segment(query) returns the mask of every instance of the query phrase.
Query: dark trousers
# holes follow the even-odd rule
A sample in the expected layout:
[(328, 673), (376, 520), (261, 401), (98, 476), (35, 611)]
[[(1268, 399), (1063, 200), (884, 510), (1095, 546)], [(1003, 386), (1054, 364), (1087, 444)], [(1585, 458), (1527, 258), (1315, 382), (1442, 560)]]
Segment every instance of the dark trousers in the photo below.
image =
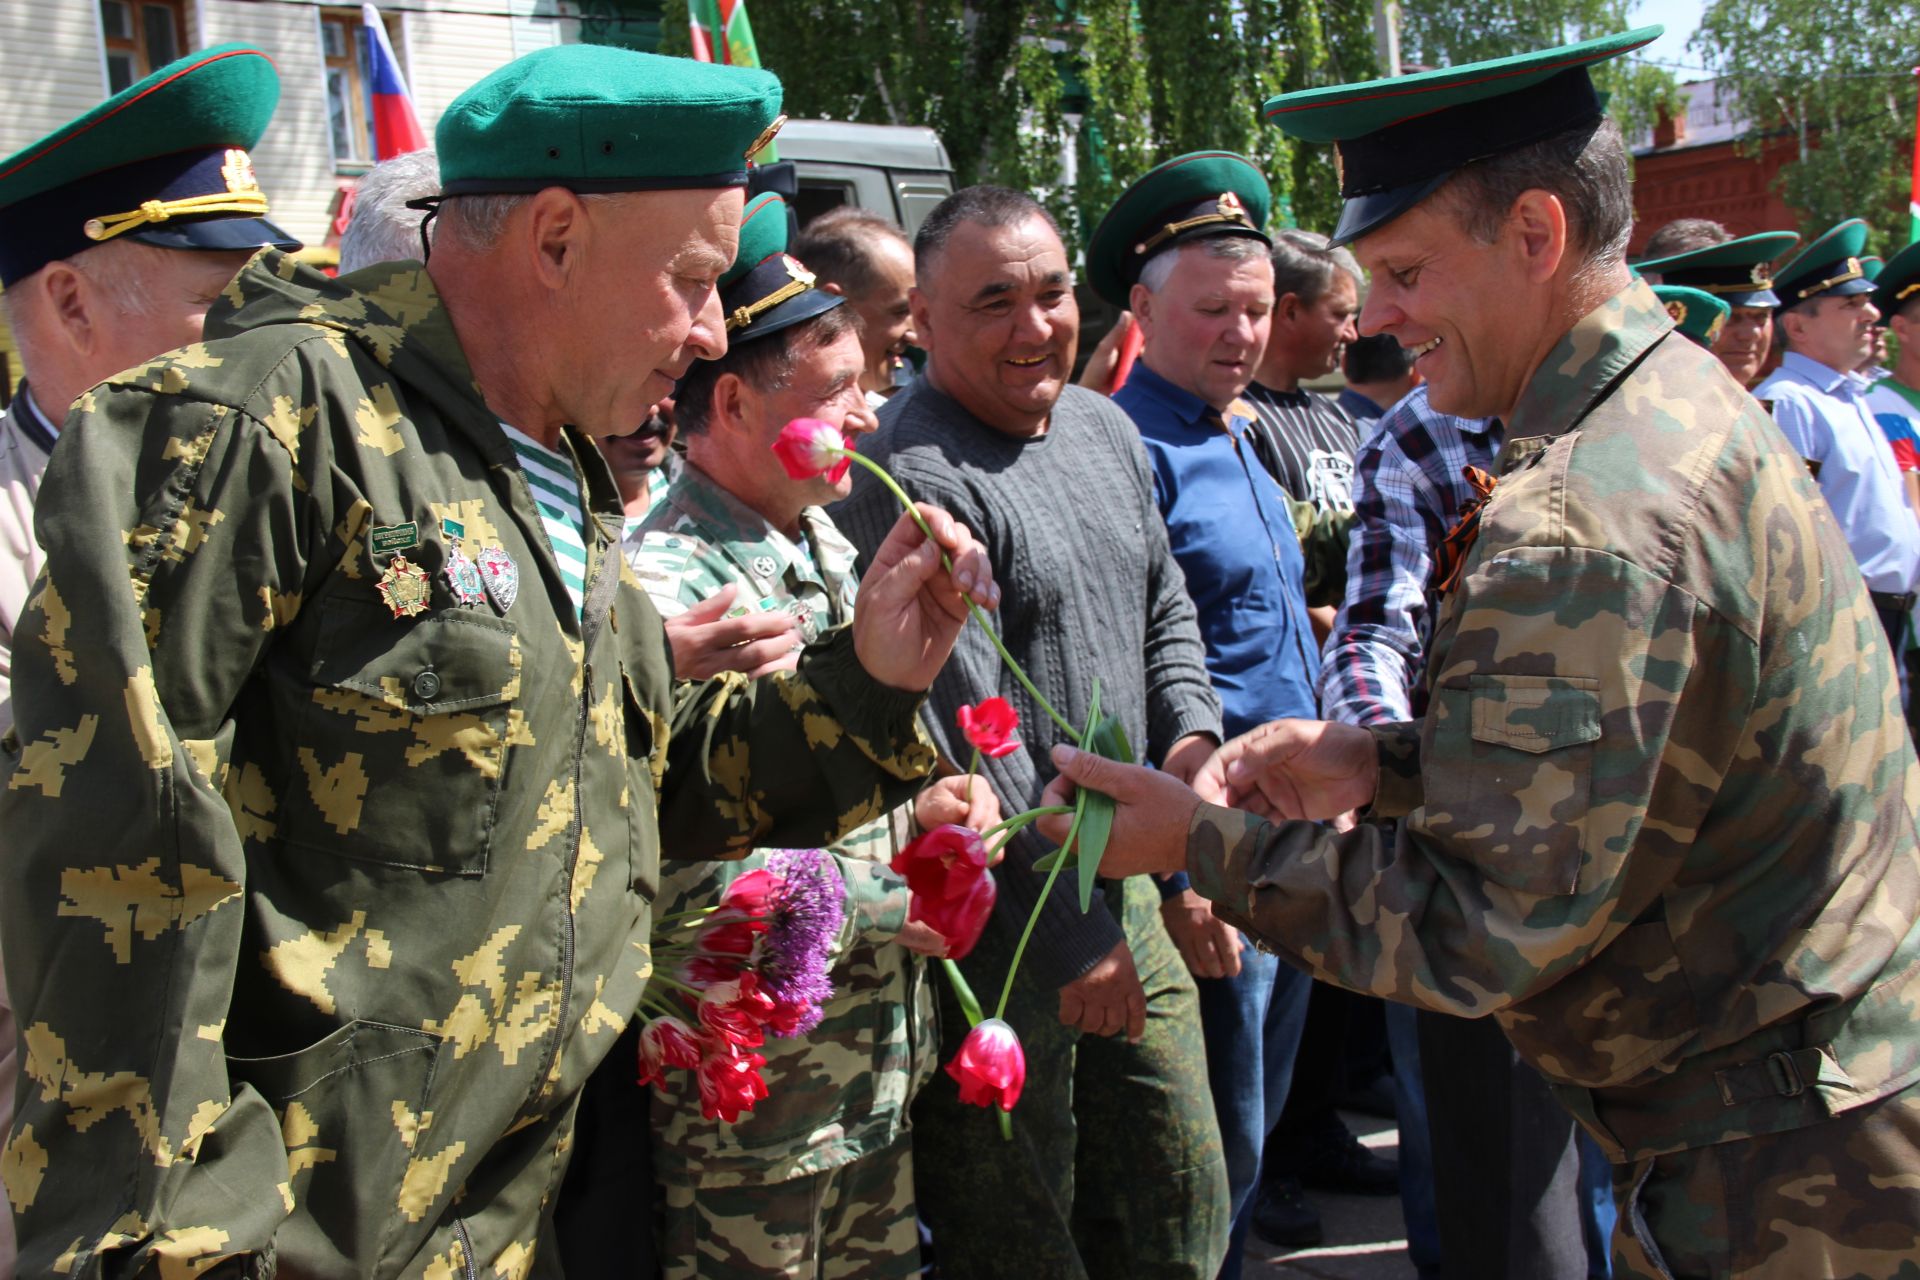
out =
[[(915, 1179), (921, 1215), (931, 1229), (935, 1262), (944, 1280), (995, 1280), (1027, 1276), (1058, 1280), (1213, 1280), (1226, 1252), (1230, 1213), (1225, 1165), (1210, 1089), (1194, 982), (1160, 920), (1158, 893), (1145, 876), (1127, 881), (1121, 920), (1148, 1002), (1143, 1042), (1082, 1034), (1059, 1023), (1057, 990), (1040, 988), (1023, 968), (1005, 1016), (1023, 1040), (1027, 1069), (1026, 1087), (1013, 1113), (1012, 1141), (1003, 1141), (991, 1113), (959, 1102), (955, 1084), (942, 1073), (924, 1088), (912, 1107)], [(1016, 932), (997, 919), (961, 968), (988, 1010), (997, 1000)], [(937, 981), (944, 1062), (951, 1060), (968, 1028), (948, 983)], [(1121, 904), (1117, 885), (1106, 896), (1111, 908)]]
[(1442, 1258), (1448, 1280), (1586, 1280), (1588, 1265), (1578, 1202), (1579, 1164), (1573, 1121), (1537, 1072), (1519, 1060), (1499, 1025), (1490, 1018), (1469, 1020), (1422, 1011), (1418, 1016), (1419, 1050), (1427, 1103)]

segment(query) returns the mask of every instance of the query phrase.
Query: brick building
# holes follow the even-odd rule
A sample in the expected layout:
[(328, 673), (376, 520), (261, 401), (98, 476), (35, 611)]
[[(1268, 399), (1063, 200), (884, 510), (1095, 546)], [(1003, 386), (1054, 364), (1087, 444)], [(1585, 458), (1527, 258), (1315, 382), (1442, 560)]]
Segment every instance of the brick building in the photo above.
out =
[(1703, 217), (1722, 222), (1736, 237), (1764, 231), (1798, 228), (1799, 217), (1773, 187), (1781, 168), (1798, 157), (1798, 139), (1783, 135), (1768, 138), (1758, 156), (1742, 155), (1736, 141), (1751, 128), (1721, 97), (1718, 81), (1708, 80), (1680, 87), (1687, 106), (1679, 115), (1662, 118), (1652, 132), (1633, 140), (1635, 225), (1629, 251), (1632, 257), (1659, 226), (1679, 217)]

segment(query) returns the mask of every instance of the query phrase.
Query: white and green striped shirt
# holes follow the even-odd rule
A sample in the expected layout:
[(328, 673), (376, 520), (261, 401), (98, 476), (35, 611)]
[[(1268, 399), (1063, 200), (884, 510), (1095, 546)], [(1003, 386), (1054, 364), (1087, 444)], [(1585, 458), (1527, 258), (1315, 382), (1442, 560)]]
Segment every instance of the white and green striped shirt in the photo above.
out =
[(583, 612), (588, 556), (584, 543), (585, 522), (578, 475), (573, 460), (567, 455), (547, 448), (514, 427), (500, 423), (513, 447), (538, 507), (565, 586), (578, 614)]

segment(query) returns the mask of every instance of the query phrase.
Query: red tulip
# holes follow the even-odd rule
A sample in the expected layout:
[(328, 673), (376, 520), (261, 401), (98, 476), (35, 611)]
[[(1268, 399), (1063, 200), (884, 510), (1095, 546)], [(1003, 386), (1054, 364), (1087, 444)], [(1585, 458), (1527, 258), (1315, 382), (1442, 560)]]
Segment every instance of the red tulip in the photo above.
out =
[(699, 1021), (707, 1031), (736, 1045), (756, 1046), (764, 1042), (764, 1026), (776, 1010), (776, 1004), (760, 987), (758, 976), (751, 972), (743, 972), (730, 980), (711, 984), (702, 994), (699, 1005)]
[(735, 1123), (743, 1112), (751, 1112), (757, 1101), (767, 1096), (768, 1090), (760, 1071), (765, 1065), (765, 1057), (755, 1053), (743, 1053), (738, 1046), (723, 1040), (710, 1040), (698, 1067), (696, 1075), (703, 1117)]
[(1004, 1111), (1011, 1111), (1017, 1102), (1025, 1082), (1026, 1068), (1023, 1048), (1013, 1028), (1001, 1018), (988, 1018), (971, 1029), (955, 1058), (943, 1068), (958, 1084), (962, 1103), (987, 1107), (998, 1105)]
[(787, 424), (772, 447), (790, 477), (796, 480), (810, 479), (824, 474), (828, 482), (838, 484), (852, 464), (842, 453), (849, 448), (840, 430), (831, 424), (815, 418), (795, 418)]
[(981, 837), (970, 829), (950, 823), (927, 832), (902, 849), (890, 864), (893, 871), (905, 878), (912, 894), (908, 920), (923, 922), (947, 939), (949, 959), (962, 959), (973, 949), (991, 916), (997, 896), (997, 883), (987, 868), (989, 856)]
[(995, 696), (975, 705), (961, 705), (956, 716), (965, 739), (984, 756), (997, 759), (1006, 756), (1019, 748), (1020, 744), (1013, 736), (1019, 724), (1019, 714), (1005, 698)]
[(639, 1084), (643, 1086), (664, 1081), (666, 1068), (695, 1068), (701, 1060), (701, 1043), (695, 1032), (680, 1018), (669, 1016), (648, 1021), (639, 1036)]
[[(764, 918), (769, 914), (771, 894), (783, 883), (783, 878), (763, 867), (746, 872), (732, 881), (723, 892), (719, 904), (724, 908), (736, 908), (747, 917)], [(716, 917), (725, 913), (715, 912)]]

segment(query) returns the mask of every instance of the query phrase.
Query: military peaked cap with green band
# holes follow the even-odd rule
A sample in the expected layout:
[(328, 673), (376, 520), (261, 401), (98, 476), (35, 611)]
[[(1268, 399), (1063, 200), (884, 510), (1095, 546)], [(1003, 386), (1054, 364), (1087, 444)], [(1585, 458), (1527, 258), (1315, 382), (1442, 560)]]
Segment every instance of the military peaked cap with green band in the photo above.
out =
[(1783, 308), (1824, 296), (1850, 296), (1874, 291), (1875, 283), (1867, 274), (1861, 255), (1866, 243), (1868, 228), (1864, 221), (1855, 217), (1839, 223), (1808, 244), (1790, 261), (1775, 272), (1775, 290)]
[(751, 200), (744, 210), (735, 264), (720, 278), (719, 289), (730, 344), (754, 341), (800, 323), (844, 303), (843, 296), (816, 287), (814, 274), (787, 252), (789, 225), (788, 206), (778, 193), (766, 193)]
[(590, 44), (567, 44), (536, 51), (506, 64), (461, 94), (447, 109), (435, 130), (443, 195), (530, 192), (557, 186), (584, 193), (746, 186), (750, 159), (771, 141), (780, 124), (781, 84), (772, 73)]
[(1885, 265), (1885, 260), (1877, 255), (1870, 255), (1860, 259), (1862, 269), (1864, 277), (1871, 282), (1877, 283)]
[(1722, 299), (1697, 288), (1663, 283), (1653, 286), (1653, 291), (1672, 319), (1677, 330), (1702, 346), (1711, 347), (1718, 337), (1731, 310), (1729, 304)]
[(1304, 90), (1275, 97), (1265, 104), (1265, 117), (1291, 136), (1310, 142), (1333, 142), (1344, 206), (1331, 242), (1345, 245), (1407, 211), (1464, 165), (1517, 149), (1573, 129), (1598, 124), (1605, 107), (1588, 74), (1590, 66), (1648, 44), (1664, 32), (1658, 25), (1551, 49), (1394, 78)]
[(269, 202), (256, 181), (248, 152), (266, 130), (280, 95), (279, 79), (271, 60), (262, 50), (224, 43), (166, 65), (0, 163), (0, 284), (10, 285), (50, 263), (122, 236), (164, 248), (209, 250), (298, 249), (300, 243), (265, 218)]
[(1901, 250), (1885, 263), (1876, 280), (1876, 291), (1873, 303), (1881, 313), (1882, 323), (1886, 323), (1905, 305), (1920, 298), (1920, 240)]
[(1115, 306), (1127, 308), (1129, 292), (1147, 261), (1164, 251), (1195, 240), (1224, 235), (1238, 235), (1270, 243), (1264, 232), (1272, 201), (1270, 186), (1258, 168), (1243, 155), (1221, 151), (1190, 153), (1162, 163), (1137, 180), (1121, 195), (1092, 234), (1087, 251), (1088, 282), (1098, 296)]
[(1638, 271), (1658, 275), (1663, 283), (1690, 287), (1718, 296), (1732, 307), (1777, 307), (1781, 302), (1773, 290), (1775, 280), (1769, 264), (1798, 245), (1800, 237), (1794, 232), (1763, 232), (1685, 252), (1633, 263)]

